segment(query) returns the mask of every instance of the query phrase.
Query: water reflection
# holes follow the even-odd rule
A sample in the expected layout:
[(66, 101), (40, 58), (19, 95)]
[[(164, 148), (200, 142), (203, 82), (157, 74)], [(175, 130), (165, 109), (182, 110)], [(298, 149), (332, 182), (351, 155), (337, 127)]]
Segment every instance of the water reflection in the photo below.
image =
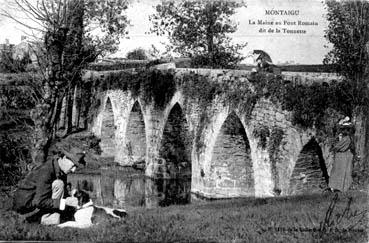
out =
[(191, 178), (176, 179), (153, 179), (146, 177), (142, 173), (129, 169), (123, 170), (102, 170), (87, 174), (74, 174), (68, 175), (68, 180), (72, 185), (73, 188), (83, 189), (89, 193), (96, 204), (107, 206), (114, 207), (140, 207), (144, 206), (149, 208), (161, 206), (167, 206), (175, 204), (186, 204), (190, 202), (190, 192)]

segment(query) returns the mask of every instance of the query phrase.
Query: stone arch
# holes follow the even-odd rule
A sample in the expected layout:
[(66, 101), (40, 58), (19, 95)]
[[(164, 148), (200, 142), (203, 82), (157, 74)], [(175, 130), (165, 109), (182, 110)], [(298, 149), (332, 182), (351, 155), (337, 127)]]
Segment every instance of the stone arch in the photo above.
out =
[(100, 145), (102, 151), (101, 156), (102, 157), (110, 158), (114, 158), (115, 154), (115, 127), (113, 107), (110, 97), (107, 97), (102, 115), (101, 135), (100, 136), (101, 140)]
[(145, 123), (143, 113), (139, 102), (135, 101), (130, 111), (125, 135), (125, 140), (124, 149), (129, 159), (131, 164), (135, 162), (141, 162), (145, 160), (147, 145), (146, 140), (146, 136)]
[(181, 107), (177, 101), (174, 105), (170, 111), (163, 130), (163, 133), (159, 149), (159, 157), (165, 160), (165, 169), (161, 169), (161, 171), (156, 172), (160, 174), (162, 172), (172, 178), (186, 177), (187, 178), (191, 176), (191, 144), (192, 142), (189, 135), (189, 131), (188, 124), (183, 111)]
[(255, 196), (255, 185), (253, 167), (251, 156), (251, 149), (245, 128), (240, 119), (233, 110), (227, 117), (223, 123), (216, 137), (215, 143), (212, 152), (212, 156), (210, 164), (209, 178), (215, 186), (222, 193), (230, 193), (223, 196), (233, 196), (231, 194), (241, 196)]
[(310, 193), (314, 192), (318, 192), (325, 188), (328, 180), (328, 176), (326, 167), (323, 156), (322, 150), (317, 142), (314, 138), (311, 138), (303, 147), (299, 154), (290, 178), (289, 185), (289, 194), (293, 195), (298, 194)]

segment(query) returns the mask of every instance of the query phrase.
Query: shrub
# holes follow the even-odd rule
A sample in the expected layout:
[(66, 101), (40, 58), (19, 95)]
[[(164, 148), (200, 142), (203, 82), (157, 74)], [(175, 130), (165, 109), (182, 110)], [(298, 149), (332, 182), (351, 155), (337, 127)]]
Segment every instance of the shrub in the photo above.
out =
[(6, 134), (0, 134), (0, 186), (14, 186), (23, 175), (28, 170), (27, 165), (31, 163), (30, 149), (29, 147), (30, 143), (26, 140), (28, 136), (24, 136), (24, 134), (19, 134), (11, 136), (5, 133)]
[(136, 60), (147, 60), (148, 58), (146, 54), (146, 51), (144, 49), (140, 48), (137, 48), (133, 50), (128, 52), (126, 56), (127, 59)]
[(27, 68), (27, 67), (31, 62), (31, 60), (29, 54), (27, 53), (20, 59), (14, 59), (13, 57), (13, 53), (9, 51), (1, 51), (0, 54), (0, 72), (9, 73), (14, 73), (25, 72)]

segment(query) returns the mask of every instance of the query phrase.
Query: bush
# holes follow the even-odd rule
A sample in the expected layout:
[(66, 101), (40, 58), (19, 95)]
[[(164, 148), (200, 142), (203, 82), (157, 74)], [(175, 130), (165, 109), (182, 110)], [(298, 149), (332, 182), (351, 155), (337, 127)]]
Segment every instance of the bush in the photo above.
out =
[(27, 170), (27, 165), (31, 163), (31, 158), (30, 154), (29, 141), (25, 141), (28, 136), (20, 135), (21, 134), (11, 136), (5, 133), (6, 134), (0, 134), (0, 187), (5, 186), (12, 186), (16, 185), (19, 180)]
[(29, 54), (25, 54), (21, 59), (14, 59), (13, 57), (13, 53), (9, 51), (2, 51), (0, 54), (0, 72), (9, 73), (14, 73), (25, 72), (28, 66), (31, 62), (31, 60)]
[(126, 56), (127, 59), (136, 60), (147, 60), (148, 58), (146, 54), (146, 51), (144, 49), (140, 48), (137, 48), (133, 50), (128, 52)]

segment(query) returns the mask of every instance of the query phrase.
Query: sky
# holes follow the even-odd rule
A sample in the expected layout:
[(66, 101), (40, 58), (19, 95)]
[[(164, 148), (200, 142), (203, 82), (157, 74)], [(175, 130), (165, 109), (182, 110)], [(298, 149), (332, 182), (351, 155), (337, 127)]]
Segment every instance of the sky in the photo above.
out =
[[(321, 0), (246, 0), (247, 7), (240, 8), (232, 18), (238, 25), (238, 29), (232, 36), (234, 43), (247, 43), (247, 46), (242, 50), (242, 54), (245, 56), (253, 50), (260, 49), (266, 51), (271, 57), (274, 63), (280, 63), (321, 64), (324, 57), (329, 50), (325, 46), (329, 45), (324, 37), (324, 31), (327, 27), (327, 22), (324, 16), (326, 14), (324, 6)], [(166, 37), (159, 37), (153, 34), (147, 34), (150, 28), (149, 15), (155, 12), (154, 6), (160, 2), (157, 0), (134, 0), (127, 11), (127, 15), (131, 22), (129, 29), (128, 38), (121, 39), (119, 51), (112, 56), (124, 57), (128, 51), (140, 47), (148, 49), (153, 45), (160, 50), (164, 50), (165, 43), (169, 43)], [(10, 43), (16, 44), (20, 42), (21, 35), (24, 35), (22, 27), (7, 19), (0, 17), (0, 43), (4, 43), (5, 39), (9, 39)], [(7, 4), (9, 0), (0, 0), (0, 8), (8, 9)], [(243, 62), (247, 63), (251, 62), (249, 57)], [(310, 25), (301, 25), (301, 22), (307, 23)], [(265, 33), (259, 31), (265, 28)], [(276, 33), (277, 28), (280, 32)], [(280, 24), (276, 25), (278, 21)]]

